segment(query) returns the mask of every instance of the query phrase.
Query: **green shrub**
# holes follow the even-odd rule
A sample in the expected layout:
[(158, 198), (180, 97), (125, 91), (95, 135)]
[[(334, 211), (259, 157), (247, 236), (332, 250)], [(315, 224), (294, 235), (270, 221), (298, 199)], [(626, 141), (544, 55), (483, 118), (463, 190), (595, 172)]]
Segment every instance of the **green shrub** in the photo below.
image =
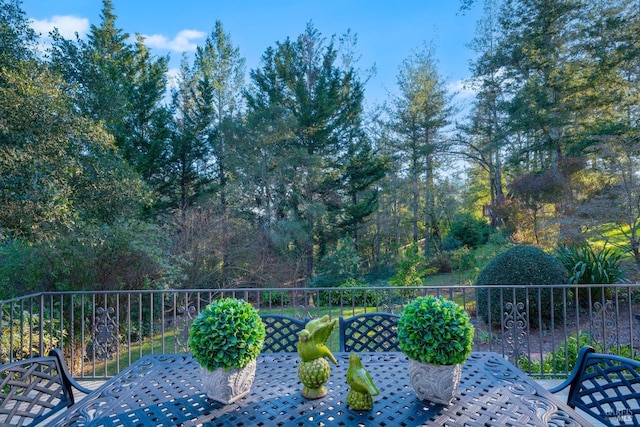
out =
[[(622, 254), (609, 248), (606, 248), (596, 252), (587, 244), (569, 247), (559, 246), (554, 253), (555, 257), (563, 264), (569, 273), (568, 283), (575, 284), (612, 284), (617, 282), (623, 277), (623, 273), (621, 269)], [(593, 300), (600, 300), (602, 296), (600, 288), (591, 288), (591, 296)], [(588, 294), (587, 289), (580, 289), (578, 294), (580, 301), (588, 301)], [(609, 297), (611, 293), (610, 289), (605, 288), (605, 298)]]
[[(552, 298), (552, 289), (543, 289), (538, 292), (537, 285), (551, 285), (566, 284), (568, 274), (566, 268), (555, 258), (536, 247), (524, 245), (519, 245), (511, 248), (494, 257), (480, 272), (474, 285), (483, 286), (477, 290), (477, 313), (488, 323), (490, 312), (492, 326), (499, 326), (504, 316), (505, 309), (501, 305), (509, 302), (517, 304), (522, 303), (530, 315), (527, 320), (530, 326), (536, 328), (543, 326), (538, 324), (538, 318), (539, 310), (543, 324), (550, 325), (552, 317), (557, 321), (563, 319), (563, 289), (553, 289), (553, 307), (551, 306)], [(485, 286), (493, 285), (532, 285), (532, 289), (527, 292), (527, 288), (508, 288), (496, 289), (491, 292)]]
[(13, 239), (0, 244), (0, 300), (10, 299), (19, 296), (42, 291), (46, 289), (44, 282), (46, 281), (47, 273), (47, 269), (49, 265), (47, 253), (41, 249), (40, 244), (34, 244), (22, 239)]
[[(581, 332), (578, 334), (572, 334), (560, 345), (556, 351), (548, 353), (540, 360), (532, 360), (527, 357), (519, 357), (518, 364), (523, 371), (533, 373), (559, 373), (570, 372), (575, 366), (578, 354), (582, 346), (587, 345), (595, 346), (591, 339), (589, 333), (585, 332)], [(600, 346), (596, 346), (600, 350)]]
[(491, 228), (484, 218), (477, 218), (468, 213), (460, 213), (455, 216), (451, 223), (449, 231), (445, 239), (449, 238), (448, 244), (451, 244), (456, 241), (460, 242), (462, 245), (473, 249), (487, 242), (488, 237), (491, 232)]
[(288, 305), (291, 301), (288, 291), (284, 290), (280, 291), (262, 291), (262, 304), (266, 306), (284, 306)]
[(459, 249), (463, 247), (463, 242), (454, 236), (450, 235), (446, 235), (443, 240), (442, 242), (441, 249), (444, 251), (454, 251)]
[(413, 243), (405, 249), (403, 256), (399, 261), (396, 273), (393, 277), (389, 279), (389, 283), (394, 286), (402, 287), (415, 286), (421, 286), (423, 283), (423, 278), (425, 275), (425, 258), (420, 252), (417, 243)]
[(90, 224), (78, 223), (77, 228), (64, 235), (37, 242), (14, 240), (0, 245), (0, 279), (2, 299), (34, 292), (80, 290), (162, 289), (173, 288), (184, 279), (180, 260), (168, 252), (168, 241), (161, 228), (155, 225), (135, 220), (124, 220), (109, 224)]
[(606, 347), (600, 344), (594, 342), (588, 332), (581, 331), (579, 334), (572, 334), (560, 345), (556, 351), (548, 353), (544, 356), (542, 360), (531, 360), (527, 357), (520, 357), (518, 360), (518, 366), (524, 371), (530, 373), (556, 374), (559, 373), (570, 372), (574, 369), (580, 349), (586, 345), (592, 346), (597, 353), (614, 354), (618, 354), (624, 357), (639, 359), (637, 352), (629, 344), (623, 345), (614, 345)]
[(381, 255), (379, 260), (372, 264), (368, 272), (364, 277), (366, 282), (373, 283), (380, 282), (382, 281), (387, 282), (396, 273), (392, 265), (392, 264), (396, 263), (388, 253)]
[(188, 344), (193, 356), (202, 366), (211, 371), (220, 368), (227, 370), (231, 368), (243, 368), (256, 358), (262, 349), (266, 333), (264, 325), (258, 312), (247, 302), (233, 298), (223, 298), (212, 302), (197, 316), (190, 327)]
[[(380, 301), (376, 301), (376, 292), (369, 289), (370, 285), (364, 282), (360, 282), (354, 279), (348, 279), (338, 286), (331, 289), (335, 290), (319, 291), (320, 305), (324, 307), (331, 305), (334, 306), (344, 305), (367, 306), (381, 303)], [(337, 289), (344, 289), (345, 288), (363, 288), (359, 289), (341, 291)]]
[(453, 269), (451, 254), (446, 252), (440, 252), (429, 258), (426, 264), (426, 270), (429, 274), (446, 273), (452, 273)]
[[(0, 337), (0, 364), (8, 363), (10, 359), (15, 360), (47, 355), (50, 350), (58, 346), (61, 341), (59, 321), (45, 318), (41, 320), (39, 315), (28, 310), (14, 310), (13, 315), (10, 315), (10, 308), (5, 306), (0, 314), (2, 323), (2, 333)], [(39, 349), (42, 343), (44, 351), (42, 354)], [(67, 332), (63, 331), (63, 335)]]
[(398, 341), (401, 350), (411, 359), (423, 363), (438, 365), (447, 365), (463, 363), (471, 353), (474, 333), (474, 329), (467, 314), (462, 307), (452, 301), (441, 297), (426, 296), (417, 298), (405, 306), (397, 325)]
[(446, 251), (436, 254), (429, 263), (430, 266), (433, 265), (438, 267), (440, 273), (449, 273), (453, 271), (458, 271), (462, 272), (468, 270), (476, 269), (476, 255), (479, 250), (472, 250), (465, 246), (453, 251)]
[(476, 268), (476, 256), (477, 250), (472, 251), (467, 247), (461, 247), (460, 249), (450, 252), (446, 252), (446, 254), (450, 260), (453, 270), (463, 271), (472, 269)]
[(322, 257), (316, 267), (318, 274), (309, 281), (309, 287), (331, 287), (344, 282), (346, 280), (361, 277), (360, 264), (361, 266), (361, 259), (356, 250), (353, 239), (346, 238), (338, 240), (334, 249)]

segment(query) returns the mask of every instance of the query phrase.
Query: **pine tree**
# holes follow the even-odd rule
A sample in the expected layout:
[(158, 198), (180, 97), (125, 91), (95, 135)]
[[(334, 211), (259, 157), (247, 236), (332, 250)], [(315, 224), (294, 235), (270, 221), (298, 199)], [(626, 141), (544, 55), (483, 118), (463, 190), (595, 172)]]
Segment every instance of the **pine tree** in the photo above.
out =
[(394, 106), (392, 115), (393, 125), (397, 141), (397, 149), (403, 157), (403, 161), (407, 168), (411, 183), (412, 196), (411, 205), (414, 243), (419, 240), (420, 223), (424, 225), (424, 252), (427, 256), (431, 250), (431, 234), (438, 229), (437, 220), (434, 214), (434, 187), (437, 155), (448, 150), (448, 145), (442, 137), (441, 132), (448, 123), (450, 115), (453, 111), (443, 78), (439, 75), (433, 49), (428, 45), (406, 60), (401, 65), (397, 80), (400, 94), (394, 99)]
[(86, 42), (78, 37), (74, 40), (64, 39), (56, 29), (52, 34), (54, 42), (50, 50), (51, 67), (60, 73), (74, 88), (76, 107), (85, 117), (104, 121), (107, 130), (114, 136), (116, 144), (124, 157), (158, 192), (162, 192), (164, 167), (167, 154), (169, 113), (163, 104), (167, 81), (168, 57), (155, 58), (147, 49), (141, 36), (137, 35), (134, 45), (129, 42), (130, 36), (116, 25), (117, 17), (111, 0), (103, 0), (100, 26), (92, 25)]
[(229, 230), (229, 207), (230, 197), (229, 178), (237, 175), (235, 168), (238, 163), (235, 155), (237, 142), (236, 130), (242, 108), (242, 90), (244, 83), (245, 61), (240, 55), (239, 49), (233, 46), (229, 33), (225, 33), (221, 22), (217, 21), (213, 30), (203, 45), (197, 48), (194, 64), (195, 91), (194, 92), (195, 110), (198, 132), (195, 137), (201, 140), (201, 144), (206, 144), (212, 157), (207, 161), (213, 165), (211, 180), (214, 185), (210, 192), (217, 196), (218, 203), (215, 210), (219, 215), (222, 226), (221, 247), (223, 281), (226, 277), (229, 264), (228, 250)]
[(186, 58), (183, 57), (177, 81), (177, 87), (172, 92), (172, 104), (173, 118), (171, 128), (171, 148), (169, 157), (170, 179), (168, 185), (168, 202), (179, 210), (183, 220), (187, 209), (202, 195), (210, 181), (207, 163), (210, 151), (207, 141), (197, 136), (201, 133), (202, 120), (198, 120), (198, 112), (194, 95), (197, 82), (195, 75)]
[(308, 24), (304, 33), (294, 41), (288, 39), (265, 52), (260, 69), (251, 72), (252, 86), (247, 94), (250, 122), (264, 123), (265, 128), (276, 128), (282, 131), (277, 142), (270, 138), (274, 133), (264, 133), (256, 153), (269, 152), (269, 173), (277, 176), (278, 180), (267, 182), (262, 179), (261, 184), (269, 184), (269, 188), (262, 187), (261, 194), (268, 194), (270, 209), (264, 211), (273, 217), (265, 219), (272, 230), (287, 230), (288, 240), (293, 242), (306, 259), (306, 277), (312, 277), (315, 249), (322, 253), (333, 236), (326, 235), (327, 219), (337, 211), (344, 209), (345, 196), (343, 175), (346, 170), (348, 149), (360, 132), (363, 95), (363, 87), (352, 67), (339, 68), (336, 63), (338, 53), (332, 42), (328, 43), (312, 25)]
[(459, 139), (461, 143), (459, 153), (480, 173), (486, 177), (489, 196), (489, 214), (492, 227), (499, 227), (502, 223), (499, 207), (504, 202), (505, 196), (503, 178), (503, 164), (508, 141), (505, 135), (504, 124), (507, 116), (503, 106), (505, 102), (502, 89), (505, 83), (501, 74), (501, 63), (497, 50), (500, 38), (498, 22), (498, 5), (496, 0), (485, 0), (485, 15), (478, 24), (477, 34), (470, 46), (480, 57), (473, 62), (471, 67), (473, 84), (477, 91), (476, 99), (469, 117), (469, 124), (459, 126), (463, 133)]
[(131, 90), (127, 95), (129, 110), (125, 117), (124, 126), (125, 131), (122, 148), (124, 156), (134, 168), (159, 194), (163, 193), (167, 178), (167, 165), (169, 153), (169, 125), (171, 118), (171, 113), (168, 107), (164, 105), (164, 100), (167, 82), (168, 58), (154, 59), (145, 45), (142, 37), (138, 35), (134, 51), (133, 60)]

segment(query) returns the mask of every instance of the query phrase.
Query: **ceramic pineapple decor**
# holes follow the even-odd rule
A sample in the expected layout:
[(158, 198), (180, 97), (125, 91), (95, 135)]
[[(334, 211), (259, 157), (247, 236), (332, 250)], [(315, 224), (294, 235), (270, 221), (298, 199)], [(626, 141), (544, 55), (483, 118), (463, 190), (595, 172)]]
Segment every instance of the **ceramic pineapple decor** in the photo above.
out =
[(305, 398), (312, 399), (321, 398), (327, 394), (327, 389), (325, 384), (330, 375), (330, 366), (327, 359), (331, 360), (336, 365), (337, 361), (326, 344), (332, 332), (338, 321), (337, 319), (330, 321), (328, 314), (318, 319), (313, 319), (306, 324), (305, 329), (299, 332), (299, 339), (297, 347), (298, 353), (301, 359), (298, 368), (298, 375), (303, 385), (302, 394)]

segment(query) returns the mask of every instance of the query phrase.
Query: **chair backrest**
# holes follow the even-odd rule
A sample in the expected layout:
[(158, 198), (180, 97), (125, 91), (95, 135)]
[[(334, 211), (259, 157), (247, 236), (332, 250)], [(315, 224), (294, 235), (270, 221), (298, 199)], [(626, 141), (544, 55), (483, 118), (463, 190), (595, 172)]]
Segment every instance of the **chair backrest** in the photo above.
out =
[(261, 317), (266, 329), (266, 335), (264, 345), (262, 351), (264, 353), (273, 352), (271, 353), (284, 352), (297, 352), (297, 343), (299, 339), (298, 332), (304, 329), (308, 319), (303, 320), (276, 314), (262, 314)]
[(400, 316), (395, 314), (380, 312), (375, 312), (371, 313), (361, 314), (346, 318), (340, 317), (340, 351), (349, 352), (353, 351), (357, 352), (394, 351), (400, 351), (397, 336), (397, 324)]
[(13, 362), (0, 366), (0, 425), (36, 425), (61, 410), (74, 404), (73, 387), (85, 393), (91, 391), (77, 384), (70, 376), (60, 350), (54, 349), (47, 356), (31, 358)]
[(586, 346), (581, 349), (574, 369), (569, 379), (570, 386), (567, 403), (571, 407), (580, 409), (597, 420), (608, 426), (629, 425), (640, 425), (640, 362), (624, 357), (598, 353), (590, 346)]

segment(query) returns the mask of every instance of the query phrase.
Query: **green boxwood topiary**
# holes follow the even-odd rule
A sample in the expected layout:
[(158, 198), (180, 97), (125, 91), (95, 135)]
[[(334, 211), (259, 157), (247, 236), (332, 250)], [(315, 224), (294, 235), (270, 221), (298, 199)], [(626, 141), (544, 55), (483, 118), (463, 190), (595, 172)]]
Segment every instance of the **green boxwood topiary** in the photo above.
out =
[(256, 309), (247, 302), (233, 298), (223, 298), (212, 302), (197, 316), (190, 327), (188, 344), (195, 359), (205, 368), (211, 371), (220, 368), (227, 370), (231, 368), (243, 368), (256, 359), (262, 349), (266, 332), (261, 318)]
[(398, 322), (397, 331), (400, 349), (411, 359), (423, 363), (438, 365), (450, 365), (463, 363), (471, 353), (474, 333), (474, 329), (465, 310), (454, 302), (441, 297), (426, 296), (417, 298), (405, 306)]
[[(498, 285), (555, 285), (567, 283), (568, 273), (566, 269), (557, 259), (534, 246), (520, 245), (511, 248), (497, 255), (481, 270), (476, 281), (475, 285), (484, 287), (477, 290), (477, 312), (487, 323), (489, 319), (489, 309), (491, 314), (491, 322), (493, 326), (500, 326), (504, 317), (505, 309), (502, 305), (515, 302), (524, 304), (524, 308), (518, 311), (524, 312), (528, 308), (529, 317), (527, 320), (532, 328), (539, 328), (539, 310), (543, 325), (550, 326), (552, 311), (552, 289), (544, 289), (539, 292), (537, 288), (528, 290), (524, 288), (507, 288), (497, 289), (490, 292), (485, 286)], [(553, 319), (557, 321), (563, 319), (563, 290), (556, 287), (553, 291)]]

